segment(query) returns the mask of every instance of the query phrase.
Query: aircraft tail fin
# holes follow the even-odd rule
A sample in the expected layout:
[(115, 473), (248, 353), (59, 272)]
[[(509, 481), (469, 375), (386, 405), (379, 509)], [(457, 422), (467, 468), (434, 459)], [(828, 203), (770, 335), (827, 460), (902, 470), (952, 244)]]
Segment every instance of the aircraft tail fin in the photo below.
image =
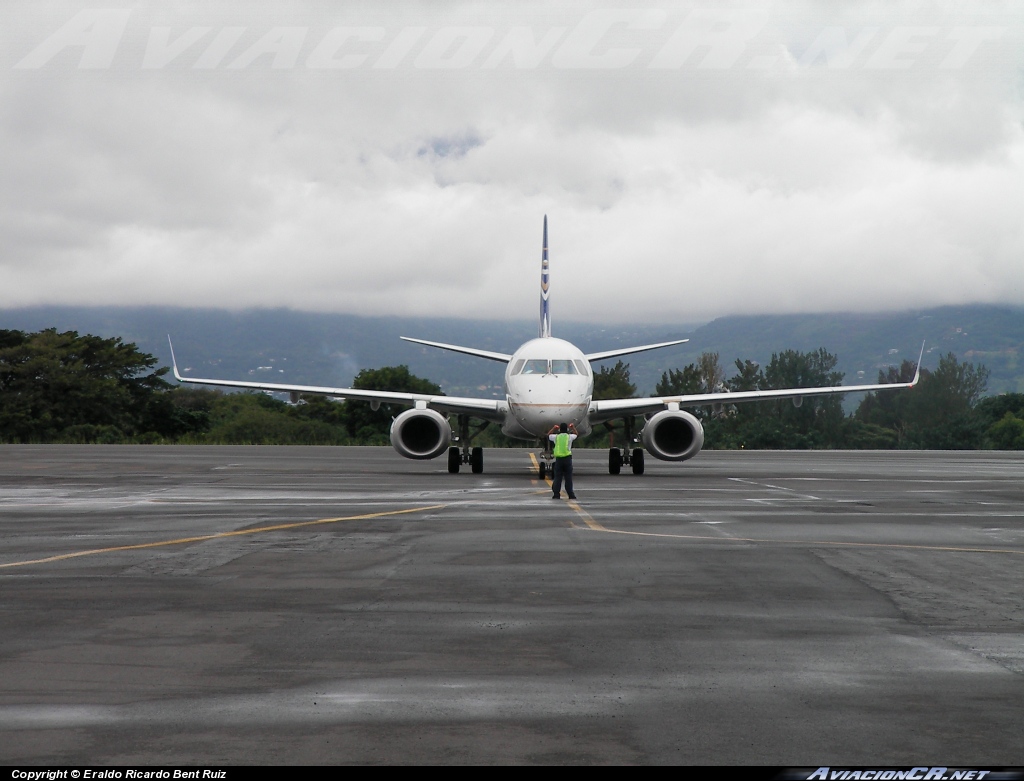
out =
[(551, 337), (551, 329), (549, 305), (549, 268), (548, 245), (547, 217), (545, 214), (543, 225), (542, 265), (541, 274), (540, 322), (539, 337)]

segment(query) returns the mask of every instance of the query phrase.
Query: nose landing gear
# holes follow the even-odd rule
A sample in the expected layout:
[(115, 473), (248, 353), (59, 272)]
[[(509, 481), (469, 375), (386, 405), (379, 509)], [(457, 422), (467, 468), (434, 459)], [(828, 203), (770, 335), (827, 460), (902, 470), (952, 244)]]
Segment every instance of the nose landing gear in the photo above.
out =
[(547, 478), (548, 474), (553, 474), (553, 466), (552, 443), (546, 436), (538, 444), (543, 446), (538, 454), (538, 478), (543, 481)]

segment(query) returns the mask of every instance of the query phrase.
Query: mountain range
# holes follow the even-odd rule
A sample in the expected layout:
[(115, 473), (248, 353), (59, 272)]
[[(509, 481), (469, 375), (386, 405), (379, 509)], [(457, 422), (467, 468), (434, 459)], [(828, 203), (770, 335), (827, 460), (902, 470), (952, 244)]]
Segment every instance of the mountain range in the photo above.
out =
[[(38, 307), (0, 310), (0, 328), (35, 331), (50, 327), (109, 337), (118, 336), (170, 365), (167, 335), (172, 334), (180, 369), (196, 376), (347, 387), (359, 369), (404, 364), (416, 375), (432, 379), (450, 394), (484, 396), (500, 394), (504, 367), (497, 363), (403, 342), (397, 337), (404, 335), (510, 353), (537, 333), (536, 322), (357, 316), (278, 309), (221, 310), (172, 307)], [(1024, 392), (1024, 372), (1017, 359), (1024, 342), (1024, 308), (987, 305), (971, 305), (892, 313), (853, 314), (738, 315), (722, 317), (705, 324), (670, 325), (555, 323), (554, 333), (588, 352), (688, 337), (687, 344), (626, 357), (639, 395), (650, 395), (663, 372), (694, 362), (703, 351), (718, 352), (727, 376), (734, 374), (733, 360), (746, 358), (766, 365), (773, 353), (789, 349), (808, 351), (823, 347), (836, 356), (846, 384), (876, 381), (879, 369), (917, 358), (922, 341), (927, 341), (924, 368), (934, 368), (940, 355), (952, 352), (962, 361), (984, 364), (991, 372), (988, 393)]]

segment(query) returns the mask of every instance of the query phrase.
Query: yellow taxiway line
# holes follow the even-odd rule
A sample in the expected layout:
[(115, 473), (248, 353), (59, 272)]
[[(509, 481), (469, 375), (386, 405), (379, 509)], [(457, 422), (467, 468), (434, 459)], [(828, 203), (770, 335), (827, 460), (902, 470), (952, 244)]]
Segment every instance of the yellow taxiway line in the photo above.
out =
[(321, 519), (289, 523), (182, 538), (145, 543), (101, 548), (56, 555), (38, 559), (0, 564), (0, 569), (48, 563), (86, 556), (123, 551), (144, 549), (193, 543), (231, 537), (256, 534), (350, 521), (365, 520), (442, 509), (448, 505), (427, 506), (350, 516)]
[[(597, 531), (610, 531), (598, 523), (580, 506), (577, 500), (569, 499), (567, 503), (571, 509), (573, 509), (583, 522), (590, 528)], [(539, 462), (534, 453), (530, 451), (529, 455), (532, 462), (532, 468), (535, 473), (539, 471)], [(545, 478), (544, 482), (550, 487), (552, 487), (552, 480)]]

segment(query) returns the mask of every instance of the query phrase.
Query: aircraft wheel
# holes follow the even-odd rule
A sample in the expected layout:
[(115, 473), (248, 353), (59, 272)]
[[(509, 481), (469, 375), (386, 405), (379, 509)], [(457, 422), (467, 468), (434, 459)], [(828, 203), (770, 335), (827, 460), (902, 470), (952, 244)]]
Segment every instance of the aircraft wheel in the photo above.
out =
[(448, 448), (448, 473), (456, 474), (460, 471), (461, 455), (458, 447), (453, 446)]
[(622, 455), (622, 451), (617, 448), (611, 448), (609, 451), (609, 474), (616, 475), (620, 473), (623, 460)]
[(547, 475), (547, 465), (545, 461), (540, 461), (538, 469), (538, 476), (540, 480), (545, 480)]
[(471, 452), (471, 463), (472, 473), (479, 474), (483, 472), (483, 449), (480, 447), (474, 447)]
[(644, 472), (644, 451), (639, 448), (635, 448), (632, 452), (632, 456), (631, 461), (633, 474), (638, 475), (642, 475)]

